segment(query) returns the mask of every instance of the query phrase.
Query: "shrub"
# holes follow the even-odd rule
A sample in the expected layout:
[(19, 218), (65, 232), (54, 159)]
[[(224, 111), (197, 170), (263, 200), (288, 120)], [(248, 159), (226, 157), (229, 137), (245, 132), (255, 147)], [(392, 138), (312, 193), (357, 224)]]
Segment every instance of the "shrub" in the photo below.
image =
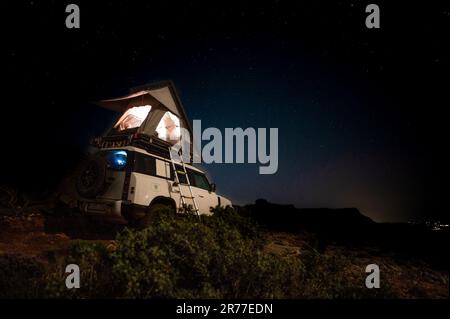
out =
[[(385, 283), (381, 289), (367, 289), (364, 285), (365, 275), (363, 267), (355, 265), (342, 253), (319, 249), (314, 237), (301, 250), (299, 255), (283, 257), (264, 251), (265, 241), (263, 234), (250, 219), (230, 208), (216, 208), (212, 216), (199, 218), (192, 214), (179, 216), (165, 209), (155, 212), (151, 226), (143, 230), (126, 229), (118, 235), (115, 250), (109, 252), (103, 244), (81, 241), (73, 242), (64, 256), (54, 255), (51, 264), (46, 269), (35, 260), (9, 256), (0, 256), (0, 297), (10, 297), (31, 298), (40, 296), (74, 298), (165, 298), (356, 298), (393, 297), (392, 291)], [(65, 266), (71, 263), (80, 266), (81, 289), (67, 289), (65, 285)]]
[(163, 298), (268, 298), (284, 296), (285, 286), (290, 280), (288, 276), (290, 265), (285, 261), (262, 252), (262, 246), (260, 238), (253, 226), (245, 219), (239, 216), (231, 209), (217, 209), (212, 217), (204, 217), (201, 223), (194, 215), (177, 218), (165, 213), (160, 214), (155, 219), (153, 225), (142, 231), (125, 230), (118, 238), (118, 248), (113, 254), (115, 278), (119, 280), (125, 291), (125, 297), (138, 298), (158, 297)]
[(331, 252), (319, 253), (316, 249), (311, 246), (305, 246), (300, 256), (301, 268), (299, 279), (301, 288), (298, 291), (298, 298), (329, 299), (356, 299), (379, 298), (391, 298), (396, 297), (388, 282), (384, 281), (381, 289), (367, 289), (365, 285), (365, 279), (367, 275), (364, 266), (355, 264), (346, 256), (340, 253)]
[[(44, 282), (45, 296), (50, 298), (54, 297), (59, 298), (63, 297), (68, 298), (81, 298), (114, 297), (115, 289), (114, 281), (112, 277), (112, 264), (110, 254), (104, 245), (97, 243), (92, 243), (79, 240), (72, 243), (69, 248), (67, 255), (55, 260), (53, 267), (48, 271)], [(65, 282), (66, 277), (65, 268), (68, 264), (75, 264), (79, 266), (80, 270), (80, 289), (67, 289)]]

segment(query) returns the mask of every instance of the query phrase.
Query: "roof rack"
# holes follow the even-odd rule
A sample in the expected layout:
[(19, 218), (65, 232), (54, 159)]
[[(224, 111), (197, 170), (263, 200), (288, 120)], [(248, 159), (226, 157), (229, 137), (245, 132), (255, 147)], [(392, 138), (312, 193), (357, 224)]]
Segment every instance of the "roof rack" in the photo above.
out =
[(169, 149), (171, 148), (172, 144), (154, 136), (150, 136), (145, 134), (139, 133), (132, 134), (125, 134), (111, 135), (96, 137), (91, 140), (91, 145), (101, 149), (106, 148), (118, 148), (127, 146), (131, 146), (135, 147), (140, 148), (150, 153), (160, 156), (164, 158), (171, 159)]

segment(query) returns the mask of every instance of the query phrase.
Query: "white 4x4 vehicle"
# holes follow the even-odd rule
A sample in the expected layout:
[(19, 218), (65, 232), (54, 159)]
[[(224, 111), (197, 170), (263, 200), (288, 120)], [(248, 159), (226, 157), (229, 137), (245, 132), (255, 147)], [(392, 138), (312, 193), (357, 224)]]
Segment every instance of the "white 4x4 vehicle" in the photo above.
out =
[(171, 147), (180, 141), (182, 128), (193, 134), (191, 127), (172, 82), (165, 81), (132, 89), (129, 95), (114, 99), (99, 101), (99, 105), (121, 113), (116, 123), (104, 136), (95, 139), (91, 142), (98, 148), (97, 152), (81, 166), (76, 182), (79, 206), (82, 211), (121, 222), (136, 223), (145, 226), (151, 221), (152, 211), (165, 207), (169, 207), (176, 212), (188, 211), (190, 205), (196, 214), (211, 214), (211, 207), (232, 205), (229, 200), (215, 193), (215, 184), (210, 183), (204, 172), (193, 166), (172, 161), (170, 154)]
[(184, 201), (185, 205), (198, 208), (198, 214), (211, 214), (211, 207), (232, 205), (230, 201), (224, 197), (215, 193), (215, 183), (210, 183), (205, 174), (199, 169), (187, 164), (185, 166), (192, 192), (192, 196), (181, 164), (175, 164), (178, 174), (179, 183), (176, 182), (175, 174), (171, 161), (163, 157), (150, 153), (143, 149), (132, 146), (126, 146), (121, 148), (102, 149), (89, 160), (84, 163), (81, 169), (76, 182), (77, 190), (80, 196), (79, 201), (80, 207), (84, 212), (99, 215), (107, 219), (132, 223), (136, 222), (144, 226), (150, 222), (151, 214), (153, 210), (167, 207), (176, 212), (184, 211), (182, 195), (184, 195)]

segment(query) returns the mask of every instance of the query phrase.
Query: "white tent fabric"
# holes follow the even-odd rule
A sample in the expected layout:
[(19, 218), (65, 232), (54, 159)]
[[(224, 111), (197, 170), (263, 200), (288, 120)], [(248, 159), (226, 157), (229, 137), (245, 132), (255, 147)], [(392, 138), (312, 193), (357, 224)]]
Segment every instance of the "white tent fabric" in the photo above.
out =
[[(192, 132), (185, 112), (177, 95), (174, 87), (171, 82), (162, 82), (141, 87), (127, 96), (99, 101), (97, 104), (103, 107), (119, 112), (124, 113), (114, 127), (117, 129), (124, 129), (138, 127), (138, 132), (158, 137), (164, 140), (175, 142), (174, 138), (177, 137), (177, 141), (179, 140), (181, 128), (187, 129), (192, 137)], [(145, 119), (142, 119), (142, 115), (148, 110)], [(162, 132), (165, 127), (166, 132)]]
[(132, 107), (125, 111), (123, 115), (122, 115), (114, 126), (114, 127), (120, 131), (133, 128), (140, 127), (146, 118), (151, 109), (151, 105), (146, 105), (142, 106), (138, 106)]
[(159, 138), (166, 141), (179, 141), (181, 136), (180, 121), (178, 117), (169, 111), (164, 114), (156, 129)]
[(159, 101), (171, 112), (179, 117), (181, 117), (181, 116), (180, 112), (168, 87), (164, 87), (162, 88), (153, 90), (149, 90), (148, 93), (150, 94)]

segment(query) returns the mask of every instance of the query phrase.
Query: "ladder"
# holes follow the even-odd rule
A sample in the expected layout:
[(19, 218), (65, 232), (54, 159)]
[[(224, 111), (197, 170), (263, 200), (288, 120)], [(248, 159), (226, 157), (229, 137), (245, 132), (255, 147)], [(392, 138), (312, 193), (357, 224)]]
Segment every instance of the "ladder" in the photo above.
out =
[[(174, 159), (172, 157), (171, 149), (169, 146), (169, 153), (172, 166), (174, 173), (175, 181), (178, 185), (180, 194), (180, 200), (183, 208), (187, 208), (186, 199), (192, 199), (193, 205), (194, 210), (197, 216), (200, 217), (199, 211), (191, 185), (190, 181), (189, 176), (187, 173), (186, 167), (181, 154), (181, 148), (178, 154), (180, 155), (180, 161), (183, 171), (178, 172), (175, 163)], [(181, 185), (179, 179), (178, 173), (183, 174), (184, 174), (186, 178), (186, 182), (189, 190), (190, 196), (187, 196), (183, 194)]]

